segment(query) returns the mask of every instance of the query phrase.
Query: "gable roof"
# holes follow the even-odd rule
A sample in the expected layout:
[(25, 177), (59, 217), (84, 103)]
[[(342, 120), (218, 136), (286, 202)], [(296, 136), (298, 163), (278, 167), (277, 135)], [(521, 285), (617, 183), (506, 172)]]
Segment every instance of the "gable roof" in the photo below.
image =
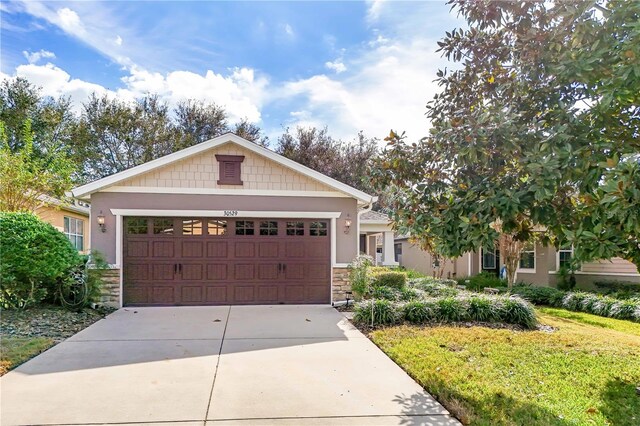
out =
[(377, 198), (325, 175), (252, 142), (231, 133), (227, 133), (204, 142), (117, 173), (73, 189), (71, 192), (74, 197), (82, 198), (123, 181), (195, 155), (228, 143), (233, 143), (308, 177), (320, 182), (336, 190), (352, 197), (364, 204), (373, 203)]
[(386, 224), (393, 222), (389, 217), (389, 216), (383, 213), (371, 210), (360, 215), (360, 223), (372, 223), (381, 224), (379, 223)]

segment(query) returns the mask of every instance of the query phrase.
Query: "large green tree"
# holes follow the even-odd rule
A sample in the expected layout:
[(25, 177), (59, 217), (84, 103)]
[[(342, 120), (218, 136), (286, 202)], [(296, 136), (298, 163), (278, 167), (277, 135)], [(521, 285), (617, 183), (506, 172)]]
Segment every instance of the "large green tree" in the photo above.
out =
[(445, 256), (458, 256), (464, 252), (490, 246), (501, 240), (510, 247), (506, 264), (510, 283), (514, 280), (521, 244), (535, 236), (558, 245), (573, 244), (577, 260), (622, 256), (640, 265), (640, 192), (638, 163), (640, 148), (640, 2), (608, 1), (605, 6), (593, 1), (553, 2), (451, 1), (452, 6), (467, 20), (468, 28), (449, 31), (438, 45), (446, 58), (455, 63), (453, 70), (440, 70), (436, 78), (442, 90), (427, 106), (427, 115), (433, 126), (427, 137), (412, 145), (394, 132), (388, 137), (389, 145), (374, 171), (379, 189), (394, 186), (393, 209), (400, 230), (432, 239)]

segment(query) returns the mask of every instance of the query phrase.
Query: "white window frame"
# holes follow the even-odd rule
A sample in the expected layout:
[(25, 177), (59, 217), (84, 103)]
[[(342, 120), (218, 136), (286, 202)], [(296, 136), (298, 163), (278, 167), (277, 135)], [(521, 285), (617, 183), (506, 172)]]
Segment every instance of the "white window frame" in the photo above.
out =
[(571, 254), (571, 258), (573, 258), (574, 254), (574, 249), (573, 244), (570, 249), (560, 249), (556, 251), (556, 272), (560, 270), (561, 265), (560, 264), (560, 253), (563, 252), (570, 252)]
[[(533, 248), (532, 250), (528, 250), (524, 249), (522, 250), (520, 258), (518, 264), (517, 272), (522, 272), (527, 273), (536, 272), (537, 262), (536, 256), (537, 258), (536, 245), (538, 245), (534, 242), (531, 242)], [(526, 253), (530, 253), (533, 252), (533, 268), (521, 268), (520, 266), (520, 262), (522, 258), (522, 255)]]
[[(63, 232), (67, 237), (77, 251), (83, 251), (85, 246), (85, 237), (84, 233), (85, 225), (84, 220), (70, 216), (63, 216)], [(82, 247), (78, 248), (77, 245), (77, 239), (79, 236), (82, 240)], [(82, 229), (82, 233), (77, 233), (78, 226), (78, 222), (81, 223)], [(72, 220), (74, 223), (74, 228), (76, 232), (70, 232)]]
[(493, 250), (494, 267), (485, 267), (484, 257), (484, 253), (485, 249), (481, 248), (480, 254), (481, 266), (481, 272), (484, 270), (493, 270), (498, 268), (497, 263), (497, 250), (495, 247)]

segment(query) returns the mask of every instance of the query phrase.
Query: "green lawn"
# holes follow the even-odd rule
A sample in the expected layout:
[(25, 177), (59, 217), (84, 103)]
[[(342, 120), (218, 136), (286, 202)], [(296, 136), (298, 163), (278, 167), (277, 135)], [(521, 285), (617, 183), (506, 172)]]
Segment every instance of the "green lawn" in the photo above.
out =
[(49, 348), (55, 343), (52, 339), (43, 337), (23, 338), (7, 338), (3, 337), (0, 342), (0, 375), (4, 375), (5, 373)]
[(636, 395), (636, 386), (640, 386), (640, 324), (561, 310), (562, 309), (540, 309), (540, 322), (558, 328), (552, 333), (541, 331), (525, 332), (479, 327), (418, 327), (402, 326), (377, 330), (372, 333), (371, 339), (465, 424), (488, 425), (640, 425), (640, 397)]

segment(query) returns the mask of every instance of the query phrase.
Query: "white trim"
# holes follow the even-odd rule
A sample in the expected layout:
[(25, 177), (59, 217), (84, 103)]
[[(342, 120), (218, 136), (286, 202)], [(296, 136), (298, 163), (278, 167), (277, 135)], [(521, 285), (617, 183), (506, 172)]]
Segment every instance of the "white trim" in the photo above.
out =
[(472, 252), (468, 252), (468, 277), (471, 277), (472, 275)]
[[(154, 216), (163, 217), (167, 216), (186, 217), (244, 217), (267, 218), (289, 218), (332, 219), (340, 218), (341, 212), (314, 212), (302, 211), (298, 212), (294, 211), (252, 211), (230, 210), (175, 210), (153, 209), (110, 209), (112, 214), (118, 216)], [(233, 215), (228, 213), (233, 211)]]
[[(640, 276), (640, 273), (626, 273), (604, 272), (592, 272), (578, 271), (574, 271), (576, 272), (572, 272), (572, 274), (579, 275), (587, 275), (610, 276), (636, 277)], [(555, 275), (558, 274), (558, 271), (549, 271), (548, 273), (551, 275)]]
[(497, 249), (495, 248), (493, 249), (494, 259), (494, 268), (485, 268), (483, 256), (484, 248), (480, 248), (480, 272), (487, 270), (499, 269), (499, 265), (497, 263), (496, 255)]
[(573, 259), (573, 256), (574, 248), (572, 244), (571, 249), (572, 250), (564, 249), (560, 249), (556, 250), (556, 259), (555, 270), (558, 271), (560, 267), (560, 251), (569, 251), (571, 252), (571, 256)]
[(346, 194), (364, 203), (374, 202), (376, 197), (372, 196), (300, 164), (259, 145), (231, 133), (228, 133), (220, 136), (165, 156), (76, 188), (72, 189), (72, 194), (76, 197), (85, 197), (123, 181), (167, 165), (190, 157), (230, 142), (235, 144), (264, 157)]
[(349, 264), (347, 263), (336, 263), (332, 266), (335, 268), (345, 268), (349, 267)]
[[(336, 234), (336, 230), (337, 218), (332, 216), (331, 221), (330, 239), (331, 249), (331, 266), (335, 265), (336, 261), (336, 240), (337, 242)], [(333, 288), (330, 290), (333, 291)]]
[(280, 196), (303, 197), (313, 197), (348, 198), (348, 196), (342, 192), (334, 191), (305, 191), (283, 190), (263, 190), (216, 188), (186, 188), (164, 187), (119, 186), (111, 186), (100, 191), (103, 192), (126, 193), (174, 194), (218, 195), (262, 196)]

